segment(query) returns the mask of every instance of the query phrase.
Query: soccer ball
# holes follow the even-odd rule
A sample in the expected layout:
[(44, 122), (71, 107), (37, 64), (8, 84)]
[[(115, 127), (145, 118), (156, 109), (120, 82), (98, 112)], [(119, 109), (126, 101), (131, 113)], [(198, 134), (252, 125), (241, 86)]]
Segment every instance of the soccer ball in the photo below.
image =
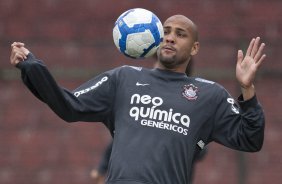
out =
[(119, 51), (125, 55), (132, 58), (143, 58), (149, 57), (156, 53), (159, 46), (162, 41), (164, 33), (163, 32), (163, 27), (161, 22), (155, 14), (148, 10), (140, 8), (134, 8), (136, 9), (131, 9), (121, 14), (117, 20), (116, 19), (115, 25), (113, 31), (113, 36), (114, 42)]

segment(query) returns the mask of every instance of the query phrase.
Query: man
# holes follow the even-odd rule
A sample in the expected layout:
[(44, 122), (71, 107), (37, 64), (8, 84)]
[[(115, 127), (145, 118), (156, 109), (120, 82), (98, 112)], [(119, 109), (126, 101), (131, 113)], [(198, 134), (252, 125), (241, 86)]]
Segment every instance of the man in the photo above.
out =
[(253, 83), (257, 71), (265, 57), (263, 51), (265, 44), (260, 44), (260, 38), (252, 39), (245, 55), (239, 49), (236, 70), (236, 77), (241, 87), (242, 94), (238, 99), (238, 106), (235, 101), (223, 87), (211, 81), (199, 78), (194, 78), (185, 76), (185, 70), (190, 58), (198, 53), (199, 45), (196, 25), (187, 17), (180, 15), (176, 15), (167, 19), (164, 23), (164, 40), (159, 48), (157, 65), (155, 69), (149, 69), (127, 66), (116, 68), (100, 75), (82, 85), (72, 92), (58, 86), (42, 62), (38, 60), (25, 48), (23, 43), (16, 42), (12, 44), (11, 63), (21, 69), (23, 81), (35, 96), (46, 104), (59, 116), (66, 121), (70, 122), (79, 121), (102, 122), (107, 126), (113, 136), (113, 144), (107, 180), (107, 184), (142, 184), (146, 183), (159, 184), (185, 184), (190, 183), (193, 164), (198, 153), (210, 142), (214, 141), (233, 149), (251, 152), (259, 151), (262, 147), (264, 134), (264, 116), (263, 111), (257, 100)]
[[(91, 170), (90, 175), (91, 178), (93, 182), (93, 184), (105, 184), (105, 179), (107, 174), (109, 163), (112, 147), (112, 142), (113, 144), (112, 140), (107, 146), (102, 155), (101, 160), (100, 160), (97, 168)], [(186, 68), (185, 73), (188, 77), (192, 76), (193, 62), (194, 64), (193, 58), (191, 58)], [(204, 149), (200, 151), (200, 152), (195, 158), (195, 163), (202, 160), (206, 156), (207, 152), (207, 147), (204, 147)], [(193, 182), (194, 169), (192, 169), (192, 175), (191, 179)], [(156, 57), (157, 60), (157, 56), (153, 56)]]

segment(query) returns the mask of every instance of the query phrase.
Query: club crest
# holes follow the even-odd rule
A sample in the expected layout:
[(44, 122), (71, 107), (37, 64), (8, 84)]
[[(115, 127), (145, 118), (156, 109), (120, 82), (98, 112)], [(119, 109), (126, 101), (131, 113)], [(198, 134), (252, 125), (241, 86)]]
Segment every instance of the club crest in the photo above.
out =
[(184, 84), (182, 93), (183, 97), (184, 97), (189, 100), (196, 100), (198, 96), (197, 91), (198, 93), (198, 88), (192, 84), (188, 84), (190, 85), (185, 85)]

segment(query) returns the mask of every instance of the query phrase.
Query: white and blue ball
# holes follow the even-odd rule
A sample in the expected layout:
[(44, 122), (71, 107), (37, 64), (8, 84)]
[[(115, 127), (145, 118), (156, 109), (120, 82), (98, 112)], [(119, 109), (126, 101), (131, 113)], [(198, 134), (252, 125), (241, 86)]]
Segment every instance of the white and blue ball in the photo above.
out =
[(113, 36), (114, 42), (119, 51), (125, 55), (132, 58), (140, 58), (149, 57), (155, 54), (159, 46), (162, 41), (164, 33), (163, 32), (163, 27), (161, 22), (155, 14), (148, 10), (140, 8), (134, 8), (136, 9), (131, 9), (127, 11), (120, 15), (115, 24), (113, 31)]

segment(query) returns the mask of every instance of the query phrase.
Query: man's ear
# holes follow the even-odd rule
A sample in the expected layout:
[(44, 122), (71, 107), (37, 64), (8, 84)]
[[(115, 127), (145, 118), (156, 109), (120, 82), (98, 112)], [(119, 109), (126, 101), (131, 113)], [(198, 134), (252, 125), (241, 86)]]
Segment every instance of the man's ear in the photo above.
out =
[(194, 42), (191, 52), (192, 57), (193, 56), (197, 54), (200, 48), (200, 43), (198, 42)]

